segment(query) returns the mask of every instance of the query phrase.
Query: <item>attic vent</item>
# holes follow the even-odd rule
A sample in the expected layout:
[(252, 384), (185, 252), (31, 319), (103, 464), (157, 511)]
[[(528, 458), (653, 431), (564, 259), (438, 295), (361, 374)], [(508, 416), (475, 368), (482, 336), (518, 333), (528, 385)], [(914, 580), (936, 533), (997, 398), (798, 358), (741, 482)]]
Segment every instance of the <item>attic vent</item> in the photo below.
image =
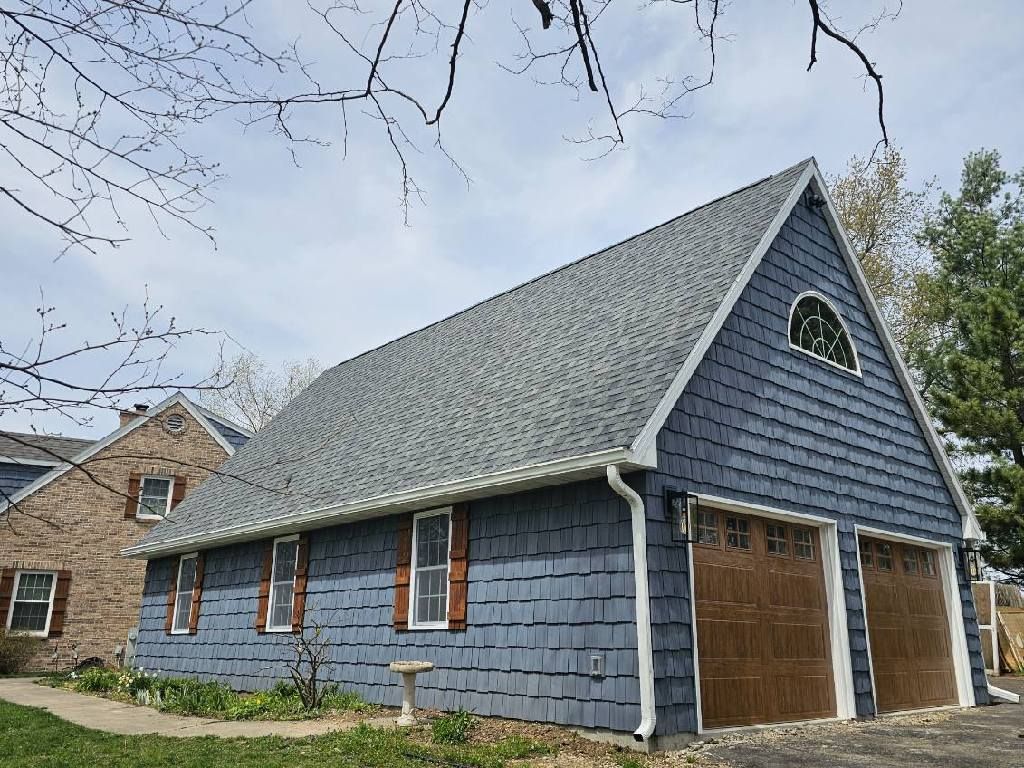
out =
[(164, 427), (169, 433), (176, 434), (183, 432), (185, 428), (186, 424), (185, 418), (180, 414), (170, 414), (164, 421)]

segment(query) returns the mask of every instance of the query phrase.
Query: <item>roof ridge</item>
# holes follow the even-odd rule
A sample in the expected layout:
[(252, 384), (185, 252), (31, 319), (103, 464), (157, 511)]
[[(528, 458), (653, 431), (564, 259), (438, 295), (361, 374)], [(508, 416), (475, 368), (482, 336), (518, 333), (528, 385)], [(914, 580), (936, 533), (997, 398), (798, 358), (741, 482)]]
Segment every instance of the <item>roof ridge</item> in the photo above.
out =
[(626, 243), (717, 203), (786, 174), (809, 163), (815, 163), (815, 158), (811, 156), (786, 168), (752, 182), (705, 202), (677, 215), (593, 252), (553, 268), (541, 274), (478, 301), (464, 308), (343, 360), (327, 370), (331, 370), (355, 361), (363, 357), (409, 337), (464, 314), (486, 303), (512, 293), (545, 278), (581, 263)]

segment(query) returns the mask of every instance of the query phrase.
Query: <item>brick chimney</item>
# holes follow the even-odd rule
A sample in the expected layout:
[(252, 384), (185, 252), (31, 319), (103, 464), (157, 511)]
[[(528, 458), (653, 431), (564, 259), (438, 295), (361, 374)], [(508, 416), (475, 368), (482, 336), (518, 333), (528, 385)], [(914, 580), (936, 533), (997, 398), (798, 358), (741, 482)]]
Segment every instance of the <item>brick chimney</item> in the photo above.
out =
[(121, 410), (119, 413), (119, 427), (123, 427), (138, 416), (145, 414), (148, 410), (148, 406), (145, 404), (138, 403), (134, 405), (132, 410)]

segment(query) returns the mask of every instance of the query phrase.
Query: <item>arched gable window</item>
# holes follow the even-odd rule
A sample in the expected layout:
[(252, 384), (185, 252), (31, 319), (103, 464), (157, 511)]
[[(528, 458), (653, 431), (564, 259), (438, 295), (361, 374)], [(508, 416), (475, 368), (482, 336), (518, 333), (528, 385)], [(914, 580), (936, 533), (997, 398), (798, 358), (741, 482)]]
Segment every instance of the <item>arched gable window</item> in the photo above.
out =
[(831, 303), (822, 295), (809, 291), (797, 297), (792, 306), (790, 315), (789, 336), (791, 347), (831, 364), (859, 375), (860, 369), (855, 348), (845, 324)]

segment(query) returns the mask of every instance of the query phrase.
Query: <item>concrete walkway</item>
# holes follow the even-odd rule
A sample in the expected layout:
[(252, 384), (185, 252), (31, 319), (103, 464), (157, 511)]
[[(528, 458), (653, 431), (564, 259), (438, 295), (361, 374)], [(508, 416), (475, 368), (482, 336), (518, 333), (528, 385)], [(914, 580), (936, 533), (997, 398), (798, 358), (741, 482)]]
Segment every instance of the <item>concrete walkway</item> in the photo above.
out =
[[(277, 736), (292, 738), (313, 736), (356, 727), (358, 722), (333, 719), (294, 721), (226, 721), (169, 714), (147, 707), (133, 705), (36, 684), (33, 679), (26, 678), (0, 679), (0, 698), (15, 704), (44, 709), (61, 718), (85, 727), (123, 735), (153, 734), (176, 737), (214, 736), (219, 737), (244, 737)], [(378, 727), (395, 727), (394, 718), (371, 718), (363, 722)]]

